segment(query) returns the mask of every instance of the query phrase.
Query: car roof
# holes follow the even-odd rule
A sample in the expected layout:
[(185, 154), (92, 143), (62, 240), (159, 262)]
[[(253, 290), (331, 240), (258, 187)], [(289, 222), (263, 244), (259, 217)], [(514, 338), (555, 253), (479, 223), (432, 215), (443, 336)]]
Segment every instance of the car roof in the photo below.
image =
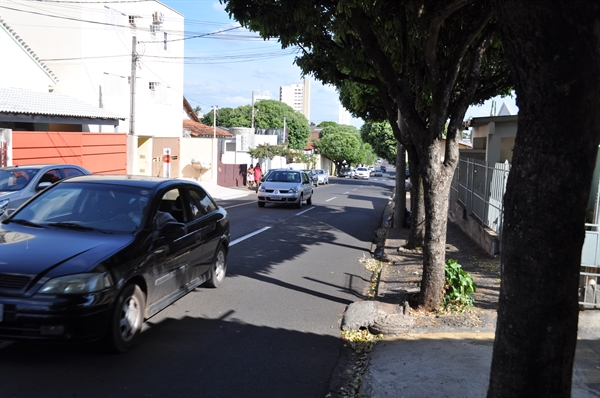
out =
[(72, 183), (91, 182), (95, 184), (118, 185), (124, 185), (150, 189), (163, 185), (174, 185), (183, 183), (189, 185), (200, 186), (197, 182), (180, 179), (175, 179), (160, 177), (148, 176), (130, 175), (108, 174), (92, 174), (90, 175), (78, 176), (67, 179), (60, 182), (61, 184), (68, 183)]
[(62, 164), (34, 164), (20, 165), (8, 166), (0, 168), (0, 170), (6, 170), (8, 171), (22, 169), (40, 169), (48, 167), (77, 167), (83, 169), (84, 169), (82, 166), (73, 164), (64, 164), (60, 163)]

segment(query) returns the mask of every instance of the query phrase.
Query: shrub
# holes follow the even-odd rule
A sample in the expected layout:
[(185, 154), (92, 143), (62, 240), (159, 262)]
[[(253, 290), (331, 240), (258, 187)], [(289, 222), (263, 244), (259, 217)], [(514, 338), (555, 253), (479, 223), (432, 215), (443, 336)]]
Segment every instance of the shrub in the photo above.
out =
[(456, 260), (448, 259), (445, 265), (445, 276), (446, 280), (444, 292), (444, 298), (442, 302), (442, 306), (446, 311), (457, 312), (461, 312), (468, 311), (473, 305), (473, 298), (469, 295), (476, 291), (476, 286), (470, 274), (462, 269), (461, 265)]

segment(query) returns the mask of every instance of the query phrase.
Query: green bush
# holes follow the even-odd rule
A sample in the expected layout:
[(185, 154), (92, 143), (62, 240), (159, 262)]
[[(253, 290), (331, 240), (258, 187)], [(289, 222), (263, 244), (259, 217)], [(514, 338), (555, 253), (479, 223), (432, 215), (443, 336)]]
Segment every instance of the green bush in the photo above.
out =
[(456, 260), (448, 259), (445, 265), (445, 275), (446, 281), (444, 294), (444, 298), (442, 302), (442, 306), (446, 311), (457, 312), (461, 312), (468, 311), (473, 305), (473, 298), (469, 295), (476, 291), (476, 286), (470, 274), (462, 269), (461, 265)]

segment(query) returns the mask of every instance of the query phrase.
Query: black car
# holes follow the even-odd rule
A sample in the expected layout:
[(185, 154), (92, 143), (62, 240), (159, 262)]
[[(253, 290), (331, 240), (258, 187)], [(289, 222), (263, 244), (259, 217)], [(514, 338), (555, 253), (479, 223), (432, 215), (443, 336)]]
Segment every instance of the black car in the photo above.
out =
[(131, 348), (140, 332), (144, 321), (200, 285), (219, 286), (225, 277), (230, 236), (228, 215), (199, 184), (189, 181), (137, 176), (89, 175), (64, 180), (52, 185), (0, 223), (0, 339), (60, 340), (65, 341), (104, 339), (112, 349), (122, 352)]

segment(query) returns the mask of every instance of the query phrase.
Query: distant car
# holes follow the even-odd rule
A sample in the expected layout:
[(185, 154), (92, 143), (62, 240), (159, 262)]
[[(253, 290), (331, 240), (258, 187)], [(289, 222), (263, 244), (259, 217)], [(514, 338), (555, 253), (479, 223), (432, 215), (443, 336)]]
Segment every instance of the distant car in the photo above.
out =
[(374, 175), (376, 177), (381, 177), (383, 176), (383, 172), (380, 170), (375, 170)]
[(316, 171), (318, 179), (318, 184), (322, 184), (324, 185), (329, 183), (329, 177), (327, 172), (323, 169), (318, 169), (314, 170)]
[(266, 203), (277, 204), (295, 204), (296, 208), (301, 208), (305, 200), (308, 205), (312, 205), (313, 185), (311, 180), (306, 172), (300, 170), (284, 169), (274, 169), (265, 179), (258, 191), (258, 207), (265, 207)]
[(370, 174), (370, 175), (374, 175), (375, 170), (374, 167), (375, 166), (368, 166), (367, 169), (369, 170)]
[(354, 176), (355, 179), (364, 179), (368, 180), (370, 177), (370, 173), (367, 167), (358, 167)]
[(309, 176), (314, 186), (318, 186), (319, 182), (318, 183), (318, 178), (317, 174), (315, 170), (310, 170), (306, 169), (301, 171), (305, 171)]
[(70, 164), (35, 164), (37, 165), (13, 166), (0, 168), (0, 219), (4, 218), (8, 215), (5, 212), (9, 213), (17, 208), (40, 191), (56, 182), (65, 178), (82, 175), (88, 175), (92, 173), (81, 166)]
[(341, 177), (345, 177), (352, 178), (354, 175), (355, 170), (351, 167), (347, 168), (342, 168), (339, 173), (340, 178)]
[(381, 164), (380, 169), (381, 171), (385, 173), (386, 171), (386, 166), (382, 165)]
[(103, 338), (113, 351), (124, 352), (131, 348), (142, 330), (143, 322), (200, 285), (219, 286), (225, 278), (230, 234), (228, 215), (199, 184), (191, 181), (143, 176), (109, 175), (86, 175), (63, 180), (53, 185), (19, 208), (0, 224), (0, 270), (0, 339), (20, 340), (85, 341)]

